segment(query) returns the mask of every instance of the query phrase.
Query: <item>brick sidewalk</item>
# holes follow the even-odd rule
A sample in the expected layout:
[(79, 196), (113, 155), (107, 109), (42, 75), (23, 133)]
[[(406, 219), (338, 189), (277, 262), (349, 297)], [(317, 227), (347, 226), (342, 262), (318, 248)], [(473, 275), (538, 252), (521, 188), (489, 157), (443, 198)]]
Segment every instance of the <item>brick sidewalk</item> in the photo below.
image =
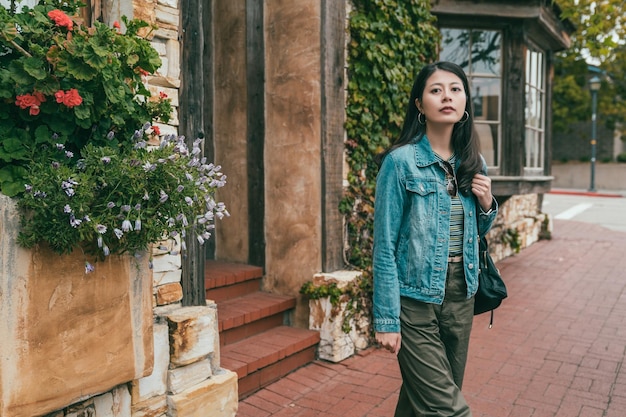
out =
[[(487, 329), (488, 315), (476, 316), (470, 347), (470, 356), (463, 390), (475, 417), (626, 417), (626, 370), (622, 366), (625, 358), (626, 338), (626, 233), (615, 232), (592, 224), (556, 220), (552, 240), (539, 242), (498, 264), (509, 288), (509, 297), (495, 315), (494, 328)], [(338, 364), (319, 361), (300, 369), (239, 403), (238, 417), (292, 416), (305, 417), (321, 416), (336, 417), (392, 417), (401, 381), (395, 357), (386, 351), (371, 348)]]

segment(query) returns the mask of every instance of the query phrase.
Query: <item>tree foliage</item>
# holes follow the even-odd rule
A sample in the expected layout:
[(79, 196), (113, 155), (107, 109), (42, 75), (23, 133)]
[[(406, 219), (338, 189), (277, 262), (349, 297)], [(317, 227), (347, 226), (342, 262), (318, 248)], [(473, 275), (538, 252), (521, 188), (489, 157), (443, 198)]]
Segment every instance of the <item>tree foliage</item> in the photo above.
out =
[(598, 96), (599, 100), (598, 111), (601, 119), (609, 128), (613, 128), (626, 121), (626, 83), (623, 76), (626, 65), (626, 49), (622, 41), (626, 38), (626, 3), (622, 0), (556, 0), (562, 11), (562, 18), (567, 18), (577, 27), (572, 36), (572, 47), (558, 55), (555, 65), (553, 112), (554, 131), (566, 132), (572, 123), (583, 120), (589, 120), (591, 116), (591, 96), (588, 88), (589, 68), (590, 64), (598, 67), (602, 74), (602, 86)]

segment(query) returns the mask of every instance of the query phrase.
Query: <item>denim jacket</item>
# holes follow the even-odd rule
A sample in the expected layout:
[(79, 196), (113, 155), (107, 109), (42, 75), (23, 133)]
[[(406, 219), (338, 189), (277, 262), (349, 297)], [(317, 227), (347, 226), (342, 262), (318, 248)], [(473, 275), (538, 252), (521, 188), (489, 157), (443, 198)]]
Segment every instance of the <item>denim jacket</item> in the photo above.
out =
[[(408, 297), (428, 303), (442, 304), (444, 298), (449, 246), (451, 199), (446, 190), (445, 172), (441, 168), (428, 140), (424, 137), (419, 140), (396, 149), (386, 155), (378, 173), (375, 196), (373, 263), (374, 295), (374, 329), (378, 332), (400, 332), (400, 297)], [(468, 299), (475, 295), (478, 284), (478, 234), (476, 216), (477, 200), (470, 191), (458, 194), (463, 207), (464, 217), (463, 248), (463, 259)], [(486, 213), (479, 207), (479, 221), (480, 233), (487, 233), (496, 217), (498, 207), (494, 198), (491, 209)], [(483, 159), (483, 172), (488, 171)]]

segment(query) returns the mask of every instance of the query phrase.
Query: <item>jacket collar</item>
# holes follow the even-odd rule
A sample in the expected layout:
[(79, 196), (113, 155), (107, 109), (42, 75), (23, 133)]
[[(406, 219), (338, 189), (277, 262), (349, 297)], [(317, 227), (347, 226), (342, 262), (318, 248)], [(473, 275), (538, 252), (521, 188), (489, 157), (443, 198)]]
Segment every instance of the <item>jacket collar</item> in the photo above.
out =
[(416, 139), (413, 143), (416, 165), (420, 167), (423, 167), (438, 163), (438, 161), (426, 136), (424, 135)]

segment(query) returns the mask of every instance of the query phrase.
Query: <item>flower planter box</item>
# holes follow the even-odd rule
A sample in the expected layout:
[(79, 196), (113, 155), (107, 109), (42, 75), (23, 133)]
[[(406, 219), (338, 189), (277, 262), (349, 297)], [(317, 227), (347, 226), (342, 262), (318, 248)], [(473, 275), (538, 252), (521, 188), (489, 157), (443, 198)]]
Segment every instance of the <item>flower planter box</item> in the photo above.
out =
[(152, 306), (152, 281), (147, 256), (137, 259), (129, 256), (109, 257), (103, 262), (96, 263), (95, 271), (85, 274), (85, 258), (80, 249), (69, 255), (60, 256), (43, 247), (26, 250), (16, 245), (19, 217), (13, 200), (0, 194), (0, 318), (0, 415), (4, 417), (30, 417), (43, 415), (99, 393), (105, 392), (118, 385), (151, 374), (153, 365)]

